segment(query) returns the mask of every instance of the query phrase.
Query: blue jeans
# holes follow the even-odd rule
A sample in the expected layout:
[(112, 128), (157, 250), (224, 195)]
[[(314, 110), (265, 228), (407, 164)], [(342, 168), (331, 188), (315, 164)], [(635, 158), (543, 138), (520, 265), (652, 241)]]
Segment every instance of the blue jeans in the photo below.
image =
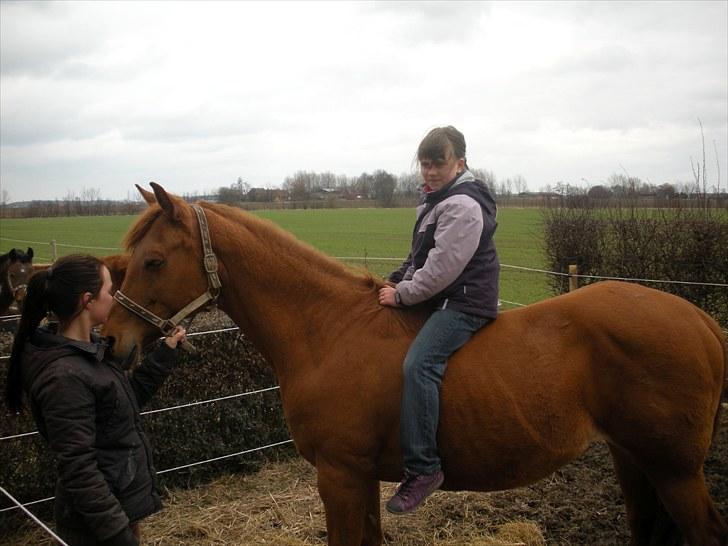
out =
[(447, 365), (447, 359), (470, 339), (474, 333), (491, 320), (452, 310), (444, 309), (435, 311), (426, 322), (409, 348), (403, 366), (404, 380), (400, 420), (400, 442), (406, 471), (415, 474), (435, 474), (441, 467), (436, 438), (439, 419), (439, 402), (440, 388)]

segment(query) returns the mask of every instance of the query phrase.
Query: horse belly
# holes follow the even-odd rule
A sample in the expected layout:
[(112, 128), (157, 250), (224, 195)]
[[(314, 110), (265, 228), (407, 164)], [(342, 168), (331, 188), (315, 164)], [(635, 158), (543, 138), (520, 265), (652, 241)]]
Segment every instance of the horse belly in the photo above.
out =
[(520, 379), (519, 390), (511, 389), (513, 383), (503, 376), (498, 380), (481, 383), (477, 381), (453, 381), (443, 386), (438, 444), (446, 479), (445, 487), (450, 489), (499, 490), (522, 486), (543, 478), (580, 455), (598, 435), (593, 419), (577, 394), (581, 387), (581, 380), (575, 376), (568, 380), (542, 379), (529, 386), (528, 380)]

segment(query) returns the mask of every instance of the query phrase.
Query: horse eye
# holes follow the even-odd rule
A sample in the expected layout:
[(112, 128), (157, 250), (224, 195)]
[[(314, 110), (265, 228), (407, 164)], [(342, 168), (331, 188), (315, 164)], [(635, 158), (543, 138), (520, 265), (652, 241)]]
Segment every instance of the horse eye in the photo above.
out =
[(159, 258), (151, 258), (146, 260), (145, 261), (145, 267), (149, 269), (157, 269), (161, 268), (164, 263), (164, 260)]

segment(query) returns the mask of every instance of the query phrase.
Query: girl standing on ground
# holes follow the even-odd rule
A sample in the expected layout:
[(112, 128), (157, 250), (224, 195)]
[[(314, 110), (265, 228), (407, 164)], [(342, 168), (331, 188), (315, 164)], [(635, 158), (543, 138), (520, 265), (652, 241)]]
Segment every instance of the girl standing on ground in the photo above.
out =
[(432, 129), (419, 145), (417, 156), (424, 183), (422, 199), (418, 208), (410, 254), (400, 268), (389, 276), (390, 285), (379, 290), (379, 303), (385, 306), (404, 307), (427, 302), (434, 310), (409, 348), (403, 366), (403, 391), (400, 420), (400, 441), (405, 469), (405, 476), (396, 493), (386, 505), (388, 511), (397, 514), (410, 512), (443, 483), (444, 477), (436, 443), (440, 387), (449, 357), (469, 340), (473, 334), (497, 316), (499, 263), (493, 239), (496, 227), (496, 204), (484, 182), (476, 179), (467, 168), (465, 138), (456, 128), (450, 126)]
[[(106, 322), (113, 301), (110, 271), (99, 259), (84, 254), (61, 257), (49, 268), (31, 276), (19, 326), (14, 340), (8, 372), (6, 400), (12, 412), (22, 409), (23, 393), (27, 393), (35, 423), (56, 458), (58, 476), (55, 498), (55, 520), (59, 537), (71, 546), (135, 546), (139, 544), (138, 521), (161, 509), (150, 445), (141, 427), (139, 409), (164, 382), (176, 362), (177, 345), (185, 340), (186, 331), (179, 327), (131, 374), (109, 354), (112, 340), (99, 337), (91, 329)], [(58, 321), (57, 329), (39, 324), (51, 312)]]

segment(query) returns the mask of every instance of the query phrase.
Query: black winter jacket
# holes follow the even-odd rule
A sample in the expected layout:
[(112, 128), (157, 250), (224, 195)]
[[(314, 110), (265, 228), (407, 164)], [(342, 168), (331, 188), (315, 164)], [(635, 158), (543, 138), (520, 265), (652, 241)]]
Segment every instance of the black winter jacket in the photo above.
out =
[(162, 343), (131, 375), (124, 371), (119, 363), (106, 354), (108, 343), (104, 338), (94, 338), (91, 343), (75, 341), (55, 334), (44, 328), (39, 328), (24, 348), (22, 364), (23, 386), (29, 397), (33, 415), (40, 433), (47, 442), (56, 459), (58, 477), (55, 502), (55, 516), (57, 523), (69, 528), (87, 529), (95, 533), (99, 540), (106, 540), (119, 534), (131, 524), (161, 509), (150, 445), (142, 429), (138, 410), (159, 388), (170, 372), (176, 359), (176, 351)]

